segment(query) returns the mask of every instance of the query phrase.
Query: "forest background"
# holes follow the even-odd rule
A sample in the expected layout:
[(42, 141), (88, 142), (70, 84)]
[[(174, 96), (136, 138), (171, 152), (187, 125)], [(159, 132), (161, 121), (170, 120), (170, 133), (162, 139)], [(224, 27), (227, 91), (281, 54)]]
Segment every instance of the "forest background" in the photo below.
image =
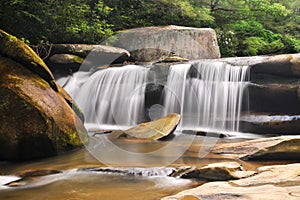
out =
[(196, 27), (209, 27), (216, 30), (222, 57), (266, 55), (300, 52), (300, 0), (43, 0), (33, 0), (29, 1), (23, 0), (7, 0), (1, 3), (0, 14), (0, 28), (22, 39), (31, 45), (61, 43), (76, 43), (99, 44), (120, 30), (147, 26), (176, 25)]

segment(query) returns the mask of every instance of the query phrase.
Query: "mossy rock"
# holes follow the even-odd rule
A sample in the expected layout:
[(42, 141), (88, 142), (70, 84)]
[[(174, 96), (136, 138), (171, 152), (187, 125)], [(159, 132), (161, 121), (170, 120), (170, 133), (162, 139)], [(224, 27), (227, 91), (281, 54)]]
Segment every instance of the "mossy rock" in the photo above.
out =
[(51, 87), (58, 92), (57, 88), (53, 74), (51, 72), (47, 66), (41, 58), (27, 45), (23, 42), (17, 38), (11, 35), (0, 29), (0, 54), (5, 57), (7, 57), (21, 64), (28, 69), (33, 72), (37, 74), (48, 82)]
[(10, 160), (19, 161), (37, 159), (55, 155), (80, 147), (88, 141), (87, 133), (80, 118), (75, 113), (64, 98), (68, 98), (67, 94), (56, 92), (52, 89), (46, 81), (20, 64), (8, 58), (0, 57), (0, 123), (0, 160)]

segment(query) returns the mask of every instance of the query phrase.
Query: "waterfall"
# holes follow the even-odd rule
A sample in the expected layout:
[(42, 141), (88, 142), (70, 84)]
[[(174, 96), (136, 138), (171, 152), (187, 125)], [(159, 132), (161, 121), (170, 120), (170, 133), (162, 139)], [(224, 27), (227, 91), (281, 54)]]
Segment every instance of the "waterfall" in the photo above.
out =
[(144, 109), (144, 101), (145, 87), (147, 79), (147, 75), (148, 69), (140, 66), (132, 65), (120, 67), (114, 67), (103, 70), (100, 70), (92, 74), (89, 78), (80, 88), (76, 93), (74, 97), (75, 101), (79, 105), (86, 117), (86, 124), (89, 130), (94, 129), (102, 129), (118, 126), (117, 129), (123, 129), (124, 127), (130, 127), (142, 122), (145, 118)]
[[(150, 118), (154, 116), (156, 108), (163, 109), (159, 114), (158, 118), (169, 113), (179, 113), (182, 117), (179, 128), (187, 130), (219, 131), (238, 131), (244, 90), (247, 86), (248, 74), (248, 66), (233, 66), (224, 62), (208, 61), (198, 61), (192, 63), (172, 65), (169, 69), (169, 73), (164, 75), (166, 80), (161, 98), (162, 105), (156, 104), (151, 106), (149, 114)], [(65, 78), (58, 81), (70, 92), (75, 101), (80, 107), (85, 115), (87, 128), (90, 129), (123, 129), (128, 128), (142, 122), (146, 121), (145, 104), (145, 89), (148, 82), (151, 82), (150, 70), (151, 66), (146, 67), (134, 65), (128, 65), (121, 67), (113, 67), (97, 71), (93, 73), (89, 72), (78, 72), (73, 75), (71, 79), (66, 80)], [(160, 72), (155, 76), (161, 76)]]
[(191, 64), (177, 65), (171, 66), (167, 82), (164, 93), (164, 105), (166, 113), (176, 112), (182, 115), (181, 128), (194, 130), (197, 129), (215, 131), (238, 131), (241, 112), (242, 101), (244, 88), (246, 87), (248, 75), (248, 67), (234, 66), (221, 62), (214, 62), (204, 61)]

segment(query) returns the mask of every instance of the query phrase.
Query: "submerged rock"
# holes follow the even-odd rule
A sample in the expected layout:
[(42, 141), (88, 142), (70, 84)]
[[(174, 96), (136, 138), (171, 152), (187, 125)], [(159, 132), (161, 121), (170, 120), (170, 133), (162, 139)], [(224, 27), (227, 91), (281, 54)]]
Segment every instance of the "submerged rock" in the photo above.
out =
[(149, 139), (156, 140), (164, 138), (170, 135), (176, 128), (180, 120), (180, 115), (175, 113), (171, 113), (164, 117), (157, 120), (145, 123), (140, 124), (136, 126), (125, 131), (124, 131), (126, 135), (127, 135), (138, 138)]
[(300, 148), (300, 136), (278, 136), (280, 137), (264, 138), (251, 140), (242, 142), (223, 144), (217, 146), (211, 151), (214, 153), (221, 154), (235, 158), (240, 158), (246, 160), (299, 160)]
[(35, 181), (38, 181), (37, 178), (46, 176), (56, 174), (62, 173), (62, 171), (54, 170), (37, 170), (33, 171), (28, 171), (16, 174), (20, 177), (20, 179), (7, 183), (4, 185), (11, 187), (17, 187), (24, 186)]

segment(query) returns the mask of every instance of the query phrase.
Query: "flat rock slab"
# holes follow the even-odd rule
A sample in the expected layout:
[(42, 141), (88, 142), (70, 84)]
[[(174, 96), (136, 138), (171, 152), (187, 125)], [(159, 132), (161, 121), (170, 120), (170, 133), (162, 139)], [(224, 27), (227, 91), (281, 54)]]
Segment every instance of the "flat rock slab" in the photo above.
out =
[(299, 184), (300, 178), (300, 164), (292, 164), (288, 165), (266, 166), (258, 169), (255, 175), (243, 179), (225, 182), (226, 181), (218, 182), (210, 182), (196, 188), (184, 191), (177, 194), (173, 196), (163, 198), (163, 200), (177, 200), (190, 199), (229, 200), (246, 200), (287, 199), (291, 200), (295, 199), (299, 199), (300, 195), (300, 188)]
[(140, 124), (136, 126), (125, 131), (124, 132), (128, 135), (136, 138), (140, 138), (157, 140), (168, 136), (174, 131), (178, 124), (180, 120), (180, 115), (175, 113), (171, 113), (164, 117), (157, 120), (145, 123)]
[(247, 177), (252, 175), (256, 172), (252, 171), (244, 171), (242, 165), (236, 162), (223, 162), (221, 163), (215, 163), (211, 164), (201, 167), (179, 168), (174, 175), (174, 176), (182, 178), (188, 178), (211, 181), (218, 181), (233, 180)]
[(215, 147), (212, 151), (213, 153), (226, 155), (226, 156), (234, 158), (238, 158), (246, 160), (299, 160), (300, 150), (300, 136), (280, 136), (278, 137), (264, 138), (251, 140), (242, 142), (233, 143), (221, 144)]

